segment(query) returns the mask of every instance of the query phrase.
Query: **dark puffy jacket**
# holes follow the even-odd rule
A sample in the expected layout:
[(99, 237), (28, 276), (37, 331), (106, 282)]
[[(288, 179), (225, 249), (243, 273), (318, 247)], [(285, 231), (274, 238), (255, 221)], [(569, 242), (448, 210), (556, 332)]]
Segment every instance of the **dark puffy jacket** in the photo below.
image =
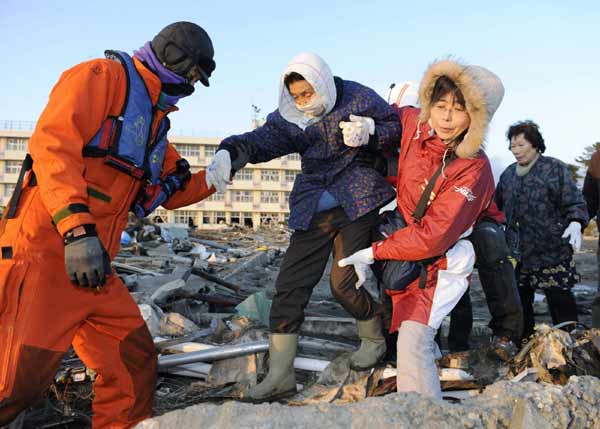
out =
[(516, 175), (516, 163), (509, 166), (502, 174), (498, 183), (495, 196), (497, 205), (505, 213), (507, 220), (507, 240), (511, 243), (517, 243), (523, 268), (540, 268), (554, 266), (571, 257), (573, 252), (568, 240), (560, 237), (571, 221), (581, 222), (583, 229), (588, 223), (587, 209), (582, 195), (565, 164), (556, 158), (540, 156), (527, 175), (521, 176)]
[[(394, 111), (375, 91), (358, 83), (335, 77), (337, 94), (336, 103), (332, 111), (320, 121), (307, 127), (304, 131), (295, 124), (285, 120), (277, 110), (268, 115), (266, 123), (261, 127), (244, 134), (232, 136), (223, 140), (219, 149), (227, 149), (231, 154), (233, 164), (236, 165), (236, 158), (244, 153), (249, 163), (261, 163), (291, 153), (300, 153), (302, 173), (297, 176), (290, 197), (290, 212), (289, 227), (293, 229), (306, 230), (316, 210), (320, 195), (326, 190), (332, 194), (344, 209), (350, 220), (354, 220), (390, 201), (394, 196), (393, 188), (387, 183), (383, 175), (374, 168), (373, 157), (376, 152), (390, 150), (393, 145), (398, 146), (400, 138), (400, 124)], [(352, 148), (345, 145), (339, 123), (348, 120), (350, 114), (372, 117), (377, 125), (367, 147)]]

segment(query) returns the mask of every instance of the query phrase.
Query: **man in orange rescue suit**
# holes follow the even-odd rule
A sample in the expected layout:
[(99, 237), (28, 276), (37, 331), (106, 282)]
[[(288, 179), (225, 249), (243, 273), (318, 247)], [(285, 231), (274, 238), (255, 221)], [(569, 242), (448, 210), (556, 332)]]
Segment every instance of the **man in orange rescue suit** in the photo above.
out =
[(106, 58), (84, 62), (64, 72), (53, 90), (30, 141), (29, 149), (13, 196), (0, 225), (0, 426), (10, 423), (23, 409), (36, 402), (51, 383), (63, 356), (71, 344), (85, 364), (97, 373), (94, 389), (93, 424), (95, 428), (128, 428), (151, 415), (156, 377), (157, 358), (152, 339), (136, 305), (121, 281), (111, 269), (110, 262), (119, 249), (120, 235), (126, 224), (129, 210), (143, 218), (160, 205), (173, 209), (198, 202), (214, 192), (212, 177), (203, 171), (191, 175), (188, 164), (165, 138), (170, 125), (166, 114), (175, 111), (178, 99), (191, 95), (198, 80), (205, 86), (215, 67), (212, 40), (200, 26), (189, 22), (177, 22), (169, 25), (131, 56), (123, 52), (106, 51)]

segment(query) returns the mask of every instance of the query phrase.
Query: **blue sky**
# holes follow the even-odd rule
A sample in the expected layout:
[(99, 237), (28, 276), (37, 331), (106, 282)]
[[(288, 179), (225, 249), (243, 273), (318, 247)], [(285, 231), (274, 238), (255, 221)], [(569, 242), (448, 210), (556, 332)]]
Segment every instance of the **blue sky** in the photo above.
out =
[(257, 104), (265, 115), (276, 108), (279, 76), (288, 61), (300, 51), (313, 51), (323, 56), (336, 75), (368, 85), (384, 95), (390, 83), (410, 79), (418, 81), (431, 60), (449, 56), (488, 68), (500, 76), (506, 88), (506, 96), (495, 117), (488, 136), (487, 150), (497, 171), (512, 162), (504, 135), (511, 122), (530, 118), (539, 123), (547, 145), (547, 154), (571, 163), (589, 145), (600, 140), (598, 121), (600, 93), (600, 3), (593, 1), (508, 1), (494, 2), (468, 1), (418, 2), (392, 1), (256, 1), (252, 2), (160, 1), (89, 1), (1, 0), (0, 5), (0, 38), (3, 57), (0, 75), (4, 102), (0, 106), (0, 119), (35, 120), (44, 108), (49, 92), (63, 70), (79, 62), (101, 56), (105, 49), (118, 49), (131, 52), (153, 37), (164, 25), (177, 20), (191, 20), (204, 27), (214, 40), (216, 65), (210, 88), (198, 87), (194, 95), (180, 102), (181, 111), (171, 115), (174, 131), (178, 134), (202, 136), (225, 136), (247, 130), (251, 119), (251, 104)]

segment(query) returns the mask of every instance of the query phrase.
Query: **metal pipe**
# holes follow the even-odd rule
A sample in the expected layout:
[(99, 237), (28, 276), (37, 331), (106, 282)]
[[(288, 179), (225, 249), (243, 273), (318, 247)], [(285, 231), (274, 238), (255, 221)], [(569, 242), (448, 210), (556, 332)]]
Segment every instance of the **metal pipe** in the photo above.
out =
[(230, 346), (216, 347), (212, 349), (194, 352), (163, 356), (159, 356), (159, 368), (165, 368), (197, 362), (210, 362), (215, 360), (219, 360), (233, 358), (250, 354), (259, 353), (268, 351), (269, 347), (268, 341), (253, 342)]
[[(213, 361), (233, 358), (250, 354), (265, 352), (269, 350), (269, 341), (258, 341), (235, 345), (229, 345), (200, 351), (161, 356), (159, 358), (159, 368), (164, 368), (198, 362), (209, 362)], [(353, 350), (354, 346), (312, 338), (308, 338), (301, 337), (299, 341), (299, 346), (318, 350), (339, 351)]]
[(321, 351), (338, 352), (348, 351), (356, 349), (356, 347), (350, 344), (317, 338), (302, 336), (299, 339), (299, 344), (301, 347), (308, 348)]
[(204, 363), (194, 363), (180, 366), (164, 368), (158, 368), (163, 372), (171, 374), (189, 377), (198, 378), (206, 380), (211, 369), (213, 365)]
[[(173, 367), (161, 368), (161, 372), (177, 375), (197, 378), (206, 379), (212, 367), (212, 364), (200, 363), (194, 363)], [(301, 357), (297, 357), (294, 361), (294, 367), (297, 369), (316, 372), (321, 372), (328, 366), (330, 362), (321, 360)]]
[(162, 350), (182, 343), (189, 342), (195, 342), (202, 338), (210, 335), (214, 333), (214, 328), (208, 328), (196, 332), (192, 334), (173, 339), (165, 340), (155, 343), (155, 347), (160, 350)]
[(294, 368), (304, 370), (316, 372), (323, 372), (330, 363), (330, 361), (309, 358), (301, 357), (296, 357), (294, 360)]

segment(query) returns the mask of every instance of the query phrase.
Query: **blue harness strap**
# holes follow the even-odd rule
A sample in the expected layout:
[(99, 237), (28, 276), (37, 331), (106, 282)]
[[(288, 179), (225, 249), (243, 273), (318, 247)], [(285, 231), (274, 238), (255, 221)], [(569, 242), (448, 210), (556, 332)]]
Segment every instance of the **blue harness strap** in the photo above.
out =
[(160, 205), (167, 201), (177, 190), (183, 189), (191, 177), (189, 165), (185, 159), (178, 160), (176, 171), (165, 178), (161, 177), (167, 146), (167, 133), (170, 127), (170, 122), (166, 115), (159, 125), (155, 139), (151, 131), (154, 114), (152, 103), (145, 84), (135, 67), (133, 60), (127, 53), (116, 51), (105, 51), (106, 57), (117, 61), (122, 64), (127, 77), (125, 101), (120, 116), (109, 116), (84, 149), (84, 156), (103, 157), (106, 164), (145, 182), (130, 209), (139, 217), (145, 217)]

